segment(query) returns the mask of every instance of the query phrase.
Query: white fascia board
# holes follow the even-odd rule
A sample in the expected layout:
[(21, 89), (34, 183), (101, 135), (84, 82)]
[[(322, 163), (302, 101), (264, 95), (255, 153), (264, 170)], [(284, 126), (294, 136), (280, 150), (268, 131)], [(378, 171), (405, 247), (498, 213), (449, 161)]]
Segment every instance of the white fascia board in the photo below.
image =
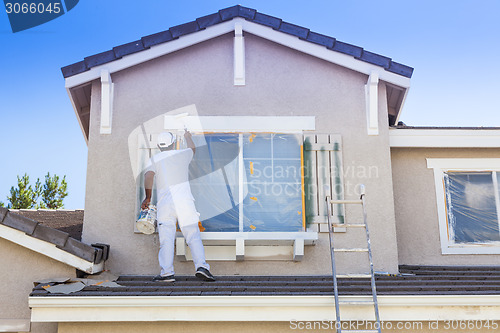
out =
[[(334, 300), (333, 296), (159, 296), (69, 297), (29, 297), (29, 305), (32, 310), (31, 322), (113, 322), (120, 321), (133, 322), (154, 321), (303, 321), (317, 321), (330, 320), (335, 321)], [(500, 309), (500, 295), (455, 295), (439, 296), (400, 295), (395, 296), (377, 296), (382, 321), (425, 321), (448, 320), (497, 320)], [(372, 313), (371, 296), (340, 296), (340, 301), (367, 302), (367, 305), (343, 305), (343, 320), (367, 320), (367, 312)]]
[(83, 259), (56, 247), (56, 245), (30, 236), (23, 232), (13, 228), (0, 224), (0, 238), (5, 239), (31, 250), (41, 254), (90, 274), (94, 274), (102, 271), (104, 266), (104, 262), (97, 264)]
[(303, 131), (315, 131), (315, 116), (185, 116), (179, 120), (175, 115), (166, 115), (164, 119), (164, 129), (173, 130), (183, 130), (185, 125), (191, 132), (256, 132), (293, 133), (291, 132), (299, 133)]
[(448, 170), (459, 171), (500, 171), (500, 158), (427, 158), (427, 167), (429, 168), (438, 169), (446, 171)]
[(93, 67), (88, 71), (66, 78), (66, 87), (71, 88), (99, 78), (101, 69), (105, 68), (109, 70), (111, 74), (130, 67), (179, 50), (234, 31), (236, 24), (241, 25), (243, 30), (268, 40), (347, 68), (368, 75), (374, 71), (380, 71), (380, 80), (385, 81), (403, 88), (409, 88), (410, 84), (410, 79), (406, 77), (381, 69), (381, 67), (356, 59), (352, 56), (330, 50), (323, 46), (299, 39), (298, 37), (274, 30), (270, 27), (265, 26), (248, 21), (242, 18), (235, 18), (235, 19), (212, 26), (200, 31), (183, 36), (178, 39), (154, 46), (147, 50), (125, 56), (121, 58), (99, 66)]
[(400, 147), (443, 148), (500, 148), (500, 130), (472, 130), (450, 129), (390, 129), (389, 133), (390, 147)]

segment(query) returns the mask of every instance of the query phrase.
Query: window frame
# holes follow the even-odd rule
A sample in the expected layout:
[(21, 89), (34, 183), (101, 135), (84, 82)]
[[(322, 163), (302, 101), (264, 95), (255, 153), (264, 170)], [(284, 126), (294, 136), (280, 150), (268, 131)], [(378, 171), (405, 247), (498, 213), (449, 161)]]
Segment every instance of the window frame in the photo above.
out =
[(497, 214), (497, 221), (500, 226), (500, 200), (498, 190), (498, 182), (496, 180), (495, 174), (500, 171), (500, 158), (427, 158), (427, 167), (434, 170), (434, 182), (435, 188), (441, 248), (442, 254), (500, 254), (500, 242), (481, 243), (475, 244), (454, 243), (449, 237), (447, 208), (446, 203), (446, 192), (444, 178), (445, 172), (492, 172), (492, 180), (495, 191)]
[[(239, 132), (195, 132), (192, 136), (203, 135), (232, 134), (238, 136), (238, 144), (239, 152), (237, 157), (238, 159), (238, 198), (239, 208), (238, 212), (239, 216), (238, 223), (238, 231), (205, 231), (202, 233), (210, 233), (214, 234), (223, 233), (233, 234), (262, 233), (281, 233), (285, 234), (289, 233), (306, 232), (305, 203), (304, 174), (304, 155), (303, 153), (304, 137), (302, 133), (292, 132), (285, 133), (281, 132), (265, 133)], [(299, 137), (300, 158), (296, 160), (300, 162), (300, 180), (301, 220), (302, 230), (292, 231), (244, 231), (245, 204), (243, 204), (244, 198), (244, 192), (245, 184), (250, 184), (246, 178), (245, 161), (253, 158), (244, 157), (245, 152), (244, 151), (245, 148), (244, 137), (249, 134), (293, 135)], [(177, 143), (179, 143), (180, 136), (177, 134)], [(271, 151), (273, 148), (273, 140), (271, 140)], [(272, 157), (272, 163), (276, 160)], [(267, 239), (267, 237), (262, 237), (262, 239)], [(181, 148), (178, 144), (177, 149)]]

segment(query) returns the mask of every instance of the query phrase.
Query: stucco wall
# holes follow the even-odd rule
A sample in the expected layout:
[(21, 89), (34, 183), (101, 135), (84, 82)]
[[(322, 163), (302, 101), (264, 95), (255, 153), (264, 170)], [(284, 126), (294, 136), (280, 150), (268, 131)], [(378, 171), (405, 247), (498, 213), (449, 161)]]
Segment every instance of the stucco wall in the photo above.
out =
[(395, 148), (391, 149), (396, 217), (396, 227), (397, 231), (399, 260), (401, 264), (440, 265), (500, 265), (500, 255), (473, 255), (441, 254), (441, 250), (433, 169), (428, 169), (426, 158), (500, 158), (500, 149), (434, 149), (412, 148)]
[[(233, 37), (229, 34), (113, 74), (114, 92), (113, 128), (111, 135), (99, 135), (100, 107), (100, 82), (94, 81), (92, 89), (91, 115), (85, 214), (83, 241), (89, 243), (98, 241), (111, 244), (111, 255), (106, 267), (117, 274), (154, 274), (158, 272), (157, 254), (158, 244), (157, 237), (133, 234), (136, 205), (136, 181), (129, 157), (129, 138), (134, 129), (144, 123), (148, 132), (160, 132), (163, 125), (161, 116), (169, 111), (195, 103), (199, 115), (232, 116), (236, 115), (275, 116), (316, 116), (316, 132), (342, 134), (346, 198), (356, 198), (355, 185), (365, 182), (368, 193), (368, 213), (370, 218), (376, 270), (397, 271), (397, 253), (388, 133), (385, 85), (379, 84), (379, 112), (380, 136), (367, 136), (364, 87), (368, 77), (245, 33), (246, 65), (246, 86), (233, 86)], [(330, 264), (327, 234), (321, 234), (317, 245), (307, 248), (303, 262), (211, 262), (214, 274), (330, 274)], [(176, 263), (176, 274), (192, 274), (192, 263)], [(348, 208), (347, 219), (359, 219), (361, 215)], [(353, 267), (359, 270), (358, 260), (340, 260), (341, 264), (351, 263)], [(337, 235), (340, 241), (348, 241), (351, 233)]]
[[(52, 259), (27, 249), (9, 241), (0, 238), (0, 265), (1, 269), (0, 308), (0, 319), (24, 319), (29, 321), (31, 317), (31, 312), (28, 306), (28, 297), (33, 287), (33, 282), (39, 280), (61, 277), (75, 277), (76, 271), (75, 269)], [(31, 332), (40, 333), (51, 333), (57, 331), (57, 324), (49, 323), (33, 323)]]

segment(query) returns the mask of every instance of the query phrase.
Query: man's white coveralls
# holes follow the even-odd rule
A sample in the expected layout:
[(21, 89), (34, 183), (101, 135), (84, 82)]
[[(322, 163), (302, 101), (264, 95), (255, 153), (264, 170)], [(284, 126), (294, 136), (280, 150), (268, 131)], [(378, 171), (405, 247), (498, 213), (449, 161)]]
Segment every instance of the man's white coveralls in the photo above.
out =
[(196, 210), (188, 179), (189, 170), (189, 166), (194, 154), (192, 148), (180, 150), (168, 150), (155, 155), (151, 158), (146, 167), (145, 172), (154, 171), (157, 191), (157, 212), (158, 230), (160, 241), (160, 248), (158, 257), (162, 276), (174, 275), (174, 245), (177, 221), (185, 239), (191, 251), (196, 270), (197, 268), (203, 267), (209, 270), (210, 266), (206, 263), (204, 250), (198, 225), (200, 215)]

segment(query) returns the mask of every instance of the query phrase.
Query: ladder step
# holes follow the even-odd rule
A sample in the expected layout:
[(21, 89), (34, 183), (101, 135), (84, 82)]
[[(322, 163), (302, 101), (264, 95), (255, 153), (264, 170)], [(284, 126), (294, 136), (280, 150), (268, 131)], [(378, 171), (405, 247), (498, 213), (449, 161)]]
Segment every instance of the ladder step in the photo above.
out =
[(334, 248), (334, 252), (368, 252), (368, 249), (366, 248)]
[(339, 303), (341, 305), (374, 305), (375, 302), (373, 301), (346, 301), (340, 300)]
[(352, 228), (365, 228), (366, 226), (366, 224), (332, 224), (333, 227), (337, 227)]
[(337, 278), (371, 278), (371, 274), (337, 274)]
[(364, 202), (361, 200), (329, 200), (329, 203), (332, 204), (361, 204)]

